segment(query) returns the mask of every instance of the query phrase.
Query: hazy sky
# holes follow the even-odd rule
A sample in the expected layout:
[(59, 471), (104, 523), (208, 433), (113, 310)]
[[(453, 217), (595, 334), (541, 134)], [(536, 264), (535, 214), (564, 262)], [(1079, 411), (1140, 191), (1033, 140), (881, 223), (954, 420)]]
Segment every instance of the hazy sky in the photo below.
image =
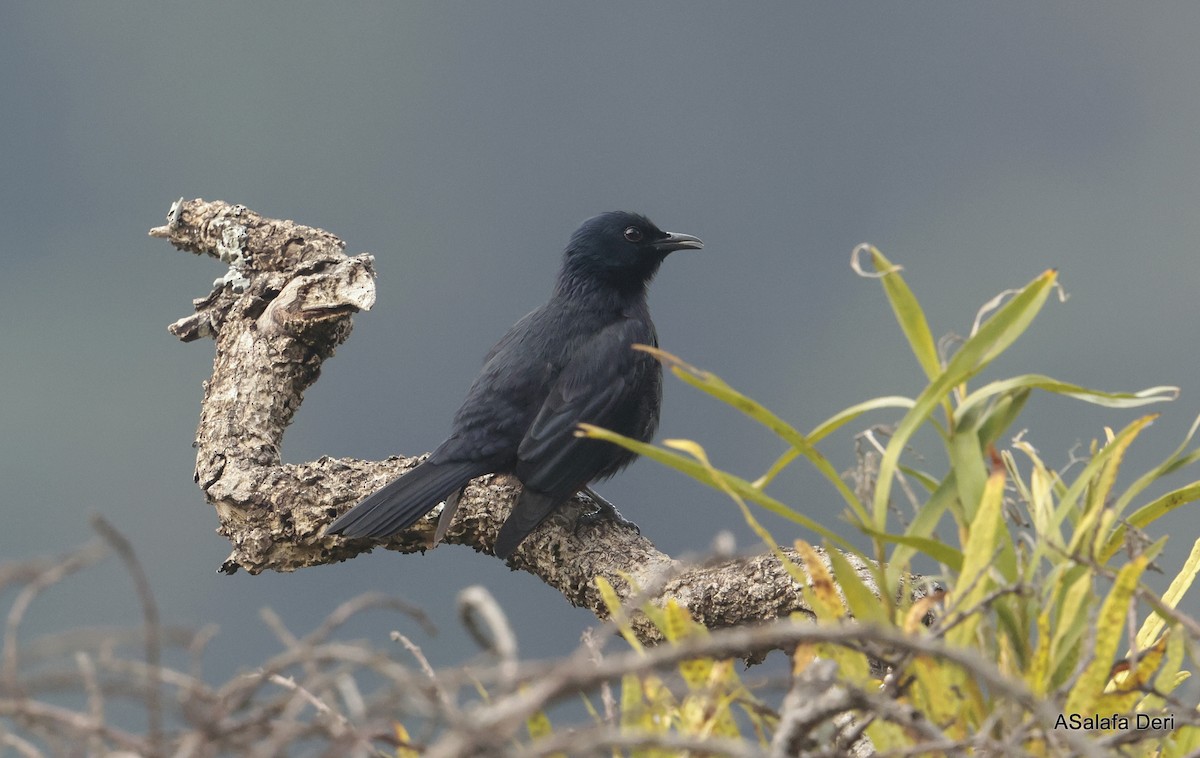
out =
[[(222, 199), (327, 229), (378, 260), (378, 303), (326, 368), (285, 440), (286, 459), (421, 453), (439, 443), (485, 352), (508, 325), (547, 297), (563, 243), (580, 220), (606, 209), (641, 210), (666, 229), (701, 235), (706, 249), (669, 258), (650, 292), (663, 347), (719, 374), (804, 429), (869, 396), (918, 393), (923, 381), (876, 283), (855, 277), (847, 263), (854, 244), (869, 240), (904, 267), (938, 334), (967, 331), (980, 304), (1057, 266), (1070, 300), (1050, 303), (1029, 334), (989, 372), (993, 378), (1034, 371), (1110, 390), (1177, 384), (1184, 392), (1134, 448), (1127, 472), (1144, 470), (1175, 446), (1200, 410), (1196, 349), (1200, 224), (1200, 7), (1062, 3), (947, 4), (453, 3), (294, 4), (108, 2), (8, 4), (0, 21), (0, 211), (5, 221), (0, 253), (0, 468), (6, 517), (0, 558), (60, 552), (88, 538), (87, 513), (101, 512), (135, 541), (168, 620), (222, 625), (209, 662), (215, 678), (254, 664), (277, 647), (256, 614), (269, 604), (303, 634), (346, 596), (381, 588), (427, 608), (445, 631), (431, 640), (404, 619), (372, 616), (351, 631), (381, 638), (396, 627), (417, 638), (440, 664), (466, 655), (453, 618), (454, 594), (472, 582), (488, 585), (514, 614), (524, 651), (544, 655), (570, 649), (591, 619), (534, 579), (460, 547), (410, 557), (383, 553), (294, 575), (230, 578), (213, 573), (229, 551), (192, 477), (192, 437), (212, 344), (180, 344), (165, 332), (223, 270), (145, 236), (178, 196)], [(645, 461), (601, 489), (666, 552), (702, 551), (723, 528), (753, 543), (730, 501)], [(698, 439), (721, 467), (754, 476), (783, 448), (764, 431), (669, 378), (661, 435)], [(44, 597), (30, 613), (31, 630), (136, 619), (136, 597), (113, 563)], [(1024, 418), (1028, 438), (1057, 466), (1072, 445), (1129, 423), (1138, 414), (1037, 397)], [(799, 462), (773, 488), (774, 495), (835, 526), (841, 505), (831, 488)], [(1165, 568), (1177, 567), (1199, 531), (1194, 507), (1176, 516)], [(826, 445), (839, 468), (854, 460), (849, 434)], [(780, 541), (812, 536), (765, 518)], [(1199, 477), (1193, 469), (1170, 480), (1175, 487)]]

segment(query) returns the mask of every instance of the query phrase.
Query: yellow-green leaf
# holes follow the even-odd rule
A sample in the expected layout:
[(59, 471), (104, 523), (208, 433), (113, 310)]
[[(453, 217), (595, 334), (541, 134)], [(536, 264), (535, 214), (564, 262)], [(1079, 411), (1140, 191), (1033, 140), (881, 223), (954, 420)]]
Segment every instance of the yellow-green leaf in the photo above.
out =
[(1081, 551), (1085, 545), (1091, 544), (1093, 537), (1097, 535), (1101, 524), (1101, 515), (1107, 502), (1126, 451), (1142, 428), (1150, 424), (1158, 415), (1152, 415), (1139, 418), (1104, 448), (1106, 458), (1088, 491), (1088, 498), (1085, 511), (1078, 524), (1067, 551), (1073, 554)]
[(594, 582), (610, 616), (617, 625), (623, 637), (634, 650), (641, 652), (643, 648), (635, 633), (622, 605), (620, 598), (606, 578), (597, 575)]
[[(914, 403), (912, 399), (899, 396), (890, 396), (871, 399), (847, 408), (821, 423), (806, 436), (810, 445), (814, 445), (834, 431), (869, 411), (890, 408), (910, 409)], [(776, 459), (764, 474), (753, 482), (753, 486), (762, 489), (769, 485), (790, 463), (802, 454), (801, 450), (793, 445)]]
[(553, 734), (553, 729), (550, 721), (547, 715), (541, 711), (537, 711), (526, 720), (526, 728), (530, 738), (534, 740), (549, 736)]
[[(942, 551), (930, 538), (944, 512), (956, 501), (957, 489), (954, 472), (950, 471), (930, 497), (920, 509), (906, 531), (905, 539), (896, 541), (899, 545), (893, 552), (886, 569), (887, 587), (895, 586), (902, 572), (907, 571), (909, 563), (918, 550), (927, 552), (938, 561), (949, 566), (956, 571), (961, 570), (961, 552), (947, 546), (948, 553)], [(878, 538), (889, 539), (883, 531), (872, 533)]]
[[(1177, 608), (1179, 603), (1193, 583), (1200, 570), (1200, 538), (1194, 542), (1189, 558), (1161, 597), (1163, 604), (1171, 608)], [(1140, 649), (1144, 649), (1161, 636), (1166, 623), (1162, 616), (1153, 613), (1145, 620), (1136, 637), (1137, 643)]]
[(419, 758), (420, 753), (417, 749), (407, 746), (411, 744), (411, 738), (405, 727), (400, 722), (393, 722), (393, 729), (396, 739), (400, 746), (396, 748), (395, 754), (396, 758)]
[[(1200, 480), (1167, 493), (1135, 511), (1127, 519), (1128, 523), (1136, 528), (1144, 528), (1163, 516), (1180, 507), (1200, 499)], [(1121, 547), (1124, 542), (1127, 526), (1120, 524), (1114, 528), (1100, 554), (1101, 561), (1106, 563)]]
[(907, 410), (912, 408), (915, 402), (912, 398), (900, 396), (885, 396), (858, 403), (843, 410), (817, 425), (807, 436), (809, 442), (815, 444), (837, 429), (854, 420), (867, 412), (875, 410), (899, 408)]
[(714, 374), (691, 365), (671, 354), (654, 347), (643, 345), (634, 345), (635, 349), (651, 354), (659, 360), (683, 381), (725, 402), (768, 428), (810, 460), (812, 464), (835, 488), (853, 511), (861, 518), (865, 518), (866, 509), (842, 478), (837, 470), (815, 447), (812, 441), (782, 419), (753, 399), (737, 391)]
[(1032, 660), (1026, 675), (1026, 682), (1034, 696), (1044, 697), (1049, 690), (1050, 676), (1050, 656), (1052, 645), (1050, 634), (1051, 609), (1047, 606), (1038, 614), (1037, 633), (1037, 646)]
[(991, 590), (993, 583), (988, 577), (993, 565), (1003, 533), (1001, 509), (1005, 478), (1005, 470), (998, 466), (988, 478), (975, 519), (970, 525), (964, 551), (963, 568), (954, 588), (952, 610), (965, 616), (962, 622), (950, 629), (946, 639), (952, 644), (965, 647), (972, 644), (981, 621), (979, 614), (975, 612), (979, 603)]
[(877, 623), (881, 625), (891, 625), (892, 621), (885, 610), (892, 604), (885, 602), (869, 589), (850, 562), (842, 552), (832, 547), (827, 547), (826, 552), (832, 565), (834, 577), (844, 593), (850, 611), (858, 621)]
[(798, 524), (847, 549), (851, 547), (846, 540), (814, 520), (792, 509), (767, 495), (743, 479), (727, 472), (716, 470), (716, 475), (700, 463), (690, 458), (654, 445), (648, 444), (590, 424), (580, 424), (580, 433), (586, 437), (606, 440), (680, 471), (700, 482), (724, 492), (727, 486), (740, 496), (764, 507), (773, 513)]
[(1115, 408), (1132, 408), (1160, 402), (1169, 402), (1177, 399), (1180, 389), (1173, 386), (1157, 386), (1133, 392), (1108, 392), (1096, 390), (1060, 381), (1044, 375), (1029, 374), (992, 382), (970, 393), (955, 409), (955, 419), (959, 419), (966, 413), (973, 412), (992, 397), (1011, 393), (1017, 390), (1039, 389), (1101, 406)]
[(1162, 477), (1200, 460), (1200, 450), (1185, 452), (1191, 441), (1200, 428), (1200, 416), (1196, 416), (1188, 432), (1175, 450), (1160, 464), (1138, 477), (1117, 500), (1113, 507), (1117, 513), (1124, 513), (1129, 503), (1148, 486)]
[(1145, 556), (1138, 556), (1119, 571), (1109, 594), (1102, 605), (1096, 622), (1093, 655), (1067, 697), (1065, 712), (1078, 713), (1094, 713), (1101, 696), (1109, 679), (1131, 599), (1147, 563)]
[(928, 378), (933, 379), (942, 371), (937, 351), (936, 344), (924, 313), (917, 299), (900, 274), (900, 267), (894, 265), (879, 251), (871, 245), (869, 249), (875, 271), (881, 274), (880, 278), (883, 288), (899, 324), (907, 339), (914, 354)]
[[(1082, 471), (1060, 496), (1058, 504), (1048, 521), (1043, 525), (1043, 529), (1050, 531), (1058, 529), (1068, 514), (1074, 512), (1078, 501), (1114, 453), (1127, 447), (1130, 440), (1153, 420), (1156, 416), (1146, 416), (1137, 419), (1119, 433), (1093, 456)], [(1036, 564), (1053, 544), (1042, 540), (1035, 547), (1030, 563)]]
[[(809, 581), (800, 583), (802, 590), (813, 611), (819, 620), (830, 621), (842, 618), (845, 614), (846, 610), (836, 588), (836, 584), (817, 551), (808, 543), (798, 538), (793, 545), (801, 559), (803, 569)], [(832, 555), (835, 550), (831, 550), (828, 554)]]

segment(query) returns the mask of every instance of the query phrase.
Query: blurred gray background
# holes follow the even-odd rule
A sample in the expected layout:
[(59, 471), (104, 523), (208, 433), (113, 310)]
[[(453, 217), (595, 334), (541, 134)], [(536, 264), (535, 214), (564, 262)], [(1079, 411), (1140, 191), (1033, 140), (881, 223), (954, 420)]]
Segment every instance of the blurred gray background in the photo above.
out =
[[(414, 637), (438, 664), (464, 659), (472, 648), (454, 622), (454, 595), (472, 582), (487, 585), (513, 614), (525, 655), (565, 652), (593, 620), (532, 578), (460, 547), (410, 557), (378, 552), (343, 565), (262, 577), (216, 575), (228, 549), (192, 477), (194, 429), (212, 344), (180, 344), (165, 332), (224, 271), (217, 262), (180, 253), (147, 235), (178, 196), (225, 200), (329, 230), (377, 258), (378, 302), (323, 372), (286, 439), (285, 459), (422, 453), (440, 441), (485, 352), (510, 323), (546, 299), (564, 240), (582, 219), (606, 209), (639, 209), (667, 229), (701, 235), (707, 248), (668, 259), (650, 293), (663, 347), (718, 374), (805, 430), (858, 400), (918, 392), (924, 383), (876, 282), (857, 278), (847, 265), (853, 245), (869, 240), (903, 266), (937, 333), (967, 332), (978, 306), (998, 292), (1058, 266), (1070, 301), (1051, 301), (1030, 332), (988, 372), (992, 378), (1034, 371), (1114, 391), (1175, 383), (1183, 394), (1132, 450), (1125, 481), (1176, 446), (1200, 408), (1195, 343), (1200, 230), (1200, 7), (1039, 3), (779, 6), (683, 3), (295, 4), (109, 2), (90, 4), (7, 4), (0, 23), (3, 242), (0, 247), (0, 478), (3, 482), (2, 560), (61, 552), (91, 537), (86, 515), (100, 511), (135, 542), (168, 621), (222, 626), (207, 663), (214, 680), (255, 664), (279, 647), (256, 614), (270, 604), (298, 634), (308, 632), (344, 597), (379, 588), (426, 608), (443, 630), (432, 639), (403, 617), (368, 616), (350, 632), (382, 639), (395, 627)], [(647, 461), (601, 488), (666, 552), (703, 551), (721, 529), (749, 549), (754, 541), (728, 499)], [(754, 477), (783, 449), (768, 433), (671, 378), (660, 436), (696, 438), (721, 467)], [(136, 598), (115, 560), (44, 595), (29, 613), (29, 631), (139, 619)], [(1039, 395), (1022, 422), (1051, 465), (1065, 464), (1069, 449), (1137, 416)], [(834, 490), (799, 461), (771, 488), (774, 495), (848, 534)], [(1174, 535), (1162, 565), (1174, 572), (1199, 532), (1192, 506), (1152, 533)], [(824, 446), (839, 469), (855, 460), (849, 433)], [(764, 515), (779, 540), (813, 536)], [(1171, 487), (1196, 479), (1196, 470), (1175, 475)], [(944, 467), (931, 445), (928, 468)]]

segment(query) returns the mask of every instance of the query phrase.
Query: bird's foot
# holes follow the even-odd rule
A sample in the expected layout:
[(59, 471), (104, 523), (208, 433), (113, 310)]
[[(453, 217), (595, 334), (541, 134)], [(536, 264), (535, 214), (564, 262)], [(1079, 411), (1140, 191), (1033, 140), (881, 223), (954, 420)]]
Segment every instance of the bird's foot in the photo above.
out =
[(596, 505), (594, 510), (581, 514), (576, 521), (575, 526), (577, 530), (581, 526), (593, 524), (602, 520), (608, 520), (633, 529), (636, 533), (640, 534), (640, 527), (630, 520), (625, 518), (611, 502), (597, 493), (588, 486), (579, 492)]

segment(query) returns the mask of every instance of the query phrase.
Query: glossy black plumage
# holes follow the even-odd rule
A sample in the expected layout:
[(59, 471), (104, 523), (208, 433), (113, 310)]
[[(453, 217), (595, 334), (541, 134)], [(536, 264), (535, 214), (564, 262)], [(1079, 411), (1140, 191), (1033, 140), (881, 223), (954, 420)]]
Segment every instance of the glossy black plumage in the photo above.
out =
[(482, 370), (454, 418), (451, 435), (422, 464), (378, 490), (334, 522), (328, 531), (352, 537), (385, 537), (411, 525), (447, 498), (456, 495), (471, 479), (489, 472), (512, 473), (522, 482), (523, 491), (498, 536), (494, 553), (504, 559), (552, 512), (589, 483), (615, 474), (637, 456), (609, 443), (574, 436), (580, 422), (599, 425), (647, 442), (657, 427), (661, 397), (661, 368), (651, 356), (631, 348), (632, 343), (658, 344), (646, 301), (646, 288), (665, 256), (674, 250), (703, 247), (698, 238), (664, 232), (642, 215), (615, 211), (589, 219), (571, 236), (550, 302), (519, 320), (488, 354)]

